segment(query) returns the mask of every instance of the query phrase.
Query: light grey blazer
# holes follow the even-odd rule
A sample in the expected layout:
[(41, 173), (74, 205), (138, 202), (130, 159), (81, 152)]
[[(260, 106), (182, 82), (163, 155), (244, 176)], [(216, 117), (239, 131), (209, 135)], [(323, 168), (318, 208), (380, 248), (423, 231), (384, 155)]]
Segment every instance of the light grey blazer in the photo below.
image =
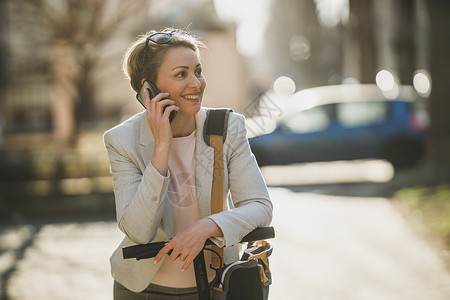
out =
[[(171, 175), (163, 176), (150, 164), (154, 148), (154, 140), (144, 111), (104, 133), (104, 141), (109, 156), (115, 196), (116, 213), (119, 229), (126, 234), (110, 258), (112, 275), (114, 279), (132, 291), (139, 292), (145, 289), (151, 281), (163, 260), (155, 265), (152, 258), (142, 260), (128, 259), (124, 260), (122, 256), (122, 247), (154, 241), (166, 241), (172, 237), (174, 216), (169, 179)], [(272, 205), (264, 180), (252, 154), (246, 137), (245, 118), (241, 115), (232, 112), (229, 116), (227, 137), (224, 146), (224, 173), (223, 212), (210, 216), (210, 203), (212, 183), (214, 149), (206, 144), (203, 139), (203, 131), (207, 108), (201, 108), (196, 115), (196, 173), (197, 195), (201, 217), (209, 217), (220, 227), (224, 234), (224, 238), (215, 238), (214, 242), (220, 246), (224, 246), (224, 262), (228, 263), (238, 260), (239, 250), (236, 244), (244, 236), (255, 228), (269, 225), (272, 218)], [(227, 198), (230, 193), (234, 208), (229, 206)]]

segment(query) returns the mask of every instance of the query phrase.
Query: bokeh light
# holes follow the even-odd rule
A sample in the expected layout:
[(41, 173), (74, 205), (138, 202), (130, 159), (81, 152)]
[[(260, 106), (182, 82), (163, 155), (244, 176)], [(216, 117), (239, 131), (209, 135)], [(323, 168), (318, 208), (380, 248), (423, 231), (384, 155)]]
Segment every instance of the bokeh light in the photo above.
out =
[(395, 84), (395, 79), (392, 73), (386, 70), (382, 70), (378, 72), (376, 76), (376, 83), (377, 85), (381, 90), (386, 92), (391, 90), (394, 88)]
[(282, 77), (277, 78), (274, 83), (274, 91), (277, 96), (282, 97), (287, 97), (291, 95), (295, 92), (296, 86), (294, 81), (289, 77), (285, 76), (280, 76)]
[(349, 0), (315, 0), (316, 5), (317, 9), (318, 19), (321, 25), (325, 27), (333, 27), (337, 26), (340, 22), (347, 23), (349, 18)]
[(400, 90), (395, 78), (393, 74), (390, 72), (386, 70), (382, 70), (377, 73), (376, 78), (376, 83), (383, 93), (384, 96), (389, 99), (395, 99), (399, 94)]
[(291, 37), (289, 47), (290, 57), (291, 57), (293, 61), (301, 62), (306, 60), (310, 57), (311, 53), (310, 45), (309, 41), (305, 36), (301, 35), (295, 35)]
[(413, 85), (416, 90), (421, 96), (428, 97), (431, 91), (431, 77), (428, 71), (424, 70), (420, 70), (416, 71), (414, 76), (413, 79)]

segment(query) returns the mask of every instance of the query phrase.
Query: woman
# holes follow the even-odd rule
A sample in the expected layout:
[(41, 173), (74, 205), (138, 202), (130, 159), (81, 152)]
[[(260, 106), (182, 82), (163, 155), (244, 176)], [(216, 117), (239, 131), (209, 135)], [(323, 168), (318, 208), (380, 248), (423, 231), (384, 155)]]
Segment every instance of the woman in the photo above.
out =
[[(150, 32), (131, 45), (124, 58), (124, 71), (130, 80), (132, 87), (137, 93), (145, 81), (153, 83), (161, 92), (151, 99), (149, 93), (145, 91), (145, 110), (105, 133), (104, 140), (110, 161), (115, 197), (118, 225), (125, 235), (122, 241), (111, 257), (112, 274), (114, 279), (114, 299), (197, 299), (196, 286), (192, 262), (208, 238), (213, 239), (217, 245), (224, 248), (224, 262), (229, 263), (238, 260), (238, 249), (236, 245), (242, 237), (257, 227), (268, 226), (272, 217), (272, 206), (266, 186), (248, 144), (243, 116), (233, 113), (229, 115), (227, 140), (224, 146), (224, 200), (230, 194), (234, 207), (228, 207), (228, 201), (224, 201), (224, 212), (211, 215), (210, 208), (214, 150), (203, 141), (203, 129), (207, 109), (200, 106), (207, 80), (203, 77), (200, 54), (201, 42), (189, 33), (179, 30), (167, 29), (161, 32)], [(125, 246), (170, 240), (155, 258), (137, 261), (132, 259), (124, 260), (120, 249)], [(176, 117), (170, 123), (169, 115), (176, 110)], [(214, 275), (211, 271), (208, 275), (210, 281)], [(210, 255), (206, 256), (208, 267)]]

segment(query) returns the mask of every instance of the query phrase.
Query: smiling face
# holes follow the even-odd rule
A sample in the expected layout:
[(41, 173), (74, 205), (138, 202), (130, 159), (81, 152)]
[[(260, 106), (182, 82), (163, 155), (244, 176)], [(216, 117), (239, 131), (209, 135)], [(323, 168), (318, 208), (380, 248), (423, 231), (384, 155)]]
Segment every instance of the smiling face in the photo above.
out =
[(206, 82), (202, 72), (202, 66), (196, 53), (191, 49), (187, 47), (176, 47), (167, 51), (158, 71), (157, 80), (155, 84), (160, 91), (169, 93), (169, 99), (175, 100), (175, 105), (179, 107), (178, 115), (193, 115), (199, 111), (201, 104)]

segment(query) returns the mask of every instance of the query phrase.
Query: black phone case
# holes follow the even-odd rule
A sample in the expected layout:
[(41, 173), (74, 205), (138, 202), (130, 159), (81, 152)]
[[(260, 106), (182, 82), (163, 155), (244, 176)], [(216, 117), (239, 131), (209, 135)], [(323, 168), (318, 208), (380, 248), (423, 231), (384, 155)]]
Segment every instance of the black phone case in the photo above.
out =
[[(146, 81), (145, 80), (139, 92), (136, 96), (137, 99), (145, 109), (145, 98), (144, 93), (146, 89), (149, 91), (150, 99), (154, 98), (154, 97), (160, 93), (160, 92), (156, 87), (155, 85), (150, 82)], [(176, 114), (176, 111), (172, 111), (169, 117), (169, 121), (172, 122)], [(168, 105), (163, 108), (163, 114), (165, 110)]]

